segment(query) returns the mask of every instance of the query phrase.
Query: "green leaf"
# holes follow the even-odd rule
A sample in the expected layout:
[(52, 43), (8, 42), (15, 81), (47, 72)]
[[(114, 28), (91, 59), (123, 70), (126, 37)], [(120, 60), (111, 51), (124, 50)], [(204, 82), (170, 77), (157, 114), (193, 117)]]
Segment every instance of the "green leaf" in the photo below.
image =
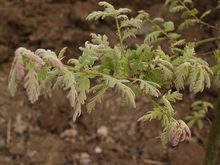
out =
[(191, 105), (191, 107), (194, 112), (193, 111), (192, 115), (188, 116), (186, 119), (190, 121), (188, 122), (190, 127), (197, 126), (200, 130), (203, 126), (203, 120), (204, 120), (209, 109), (213, 109), (214, 108), (212, 104), (210, 102), (198, 100), (198, 101), (193, 102)]
[(77, 81), (77, 90), (79, 93), (77, 100), (77, 102), (81, 102), (79, 103), (84, 104), (87, 97), (86, 94), (87, 93), (89, 92), (90, 85), (90, 81), (88, 77), (89, 76), (87, 76), (84, 74), (80, 74), (80, 76)]
[(119, 16), (121, 14), (126, 14), (130, 12), (131, 12), (131, 10), (127, 8), (118, 8), (120, 9), (116, 10)]
[(145, 37), (145, 38), (144, 42), (149, 44), (150, 45), (158, 41), (158, 37), (161, 35), (161, 31), (154, 31), (150, 33)]
[(142, 20), (136, 18), (133, 18), (129, 19), (121, 21), (120, 29), (121, 28), (126, 28), (133, 27), (137, 29), (141, 29), (142, 25)]
[(151, 95), (155, 97), (157, 97), (161, 94), (159, 90), (157, 89), (160, 88), (160, 85), (154, 82), (150, 81), (143, 80), (139, 79), (135, 80), (140, 82), (140, 89), (144, 91), (145, 94), (147, 94)]
[(181, 100), (182, 100), (182, 94), (176, 91), (175, 92), (171, 92), (171, 90), (170, 90), (165, 94), (165, 98), (169, 101), (174, 102)]
[(105, 46), (105, 47), (109, 47), (109, 43), (108, 38), (106, 35), (102, 35), (93, 33), (91, 33), (92, 40), (91, 40), (93, 44), (97, 45), (101, 45), (101, 44)]
[(169, 22), (165, 22), (164, 25), (164, 29), (166, 32), (170, 32), (175, 30), (174, 23), (171, 21), (167, 21)]
[[(86, 106), (89, 113), (94, 109), (97, 103), (100, 103), (103, 98), (105, 93), (108, 88), (106, 85), (101, 84), (97, 86), (98, 90), (95, 95), (90, 101), (87, 105), (88, 106)], [(94, 88), (93, 89), (94, 91)]]
[(98, 3), (101, 7), (102, 6), (108, 9), (114, 10), (114, 6), (109, 3), (105, 1), (101, 1)]
[(113, 77), (109, 76), (108, 77), (107, 75), (103, 77), (106, 82), (106, 85), (112, 88), (115, 87), (122, 92), (122, 95), (126, 97), (129, 101), (130, 104), (134, 107), (136, 107), (135, 100), (135, 95), (131, 88), (127, 86), (124, 84), (122, 83), (127, 83), (130, 81), (126, 80), (119, 80)]
[(181, 15), (181, 19), (182, 18), (185, 20), (191, 18), (191, 14), (192, 13), (188, 12), (188, 9), (187, 11), (183, 11)]
[(85, 48), (82, 55), (79, 57), (79, 62), (81, 65), (82, 66), (87, 67), (91, 67), (95, 62), (96, 61), (100, 58), (98, 57), (102, 54), (97, 53), (95, 50), (88, 49), (90, 48)]
[(12, 68), (9, 74), (8, 89), (11, 95), (11, 96), (15, 96), (15, 94), (17, 90), (17, 83), (16, 76), (16, 72), (15, 68)]
[(179, 30), (183, 30), (189, 27), (190, 26), (192, 26), (200, 22), (196, 19), (189, 19), (185, 20), (181, 25), (180, 23)]
[(89, 92), (90, 85), (90, 81), (89, 77), (85, 74), (83, 73), (79, 73), (77, 76), (77, 84), (76, 88), (78, 92), (78, 95), (76, 99), (75, 111), (73, 117), (73, 121), (75, 121), (77, 117), (81, 115), (81, 106), (84, 104), (87, 97), (87, 93)]
[(181, 36), (179, 34), (175, 33), (169, 33), (168, 36), (170, 39), (175, 40), (179, 38)]
[(62, 86), (64, 90), (68, 90), (67, 99), (69, 100), (71, 107), (75, 107), (76, 101), (76, 99), (78, 96), (76, 88), (76, 82), (75, 77), (72, 72), (71, 72), (67, 70), (61, 78), (62, 79), (58, 79), (57, 83), (59, 83), (60, 80), (61, 86)]
[(173, 13), (177, 13), (181, 11), (185, 10), (185, 8), (183, 6), (179, 5), (177, 6), (176, 6), (170, 9), (170, 12)]
[(177, 89), (178, 90), (184, 89), (184, 86), (187, 78), (189, 74), (190, 63), (189, 62), (185, 62), (175, 68), (175, 73), (174, 71), (175, 77), (175, 78), (174, 82)]
[(214, 107), (210, 102), (198, 100), (198, 101), (193, 102), (191, 106), (191, 108), (195, 111), (203, 112), (202, 111), (205, 113), (207, 113), (209, 109), (213, 109)]
[(158, 120), (162, 119), (163, 115), (163, 114), (160, 108), (153, 108), (153, 110), (149, 112), (147, 112), (149, 113), (139, 118), (138, 121), (151, 121), (153, 119), (160, 119)]
[(35, 68), (35, 63), (31, 62), (30, 62), (27, 64), (27, 68), (28, 72), (25, 77), (25, 82), (24, 86), (27, 92), (27, 93), (29, 100), (32, 104), (37, 101), (40, 94), (40, 88), (38, 80), (38, 76), (36, 71)]
[(212, 10), (207, 10), (207, 11), (203, 13), (200, 17), (200, 19), (202, 19), (209, 15), (210, 14)]
[(204, 73), (202, 70), (198, 71), (197, 78), (197, 79), (192, 86), (193, 86), (191, 89), (191, 91), (195, 93), (202, 92), (204, 89), (204, 79), (205, 81), (204, 77)]
[(173, 46), (181, 46), (185, 44), (186, 43), (185, 39), (180, 39), (182, 40), (179, 40), (174, 43), (173, 42)]
[(65, 58), (64, 54), (66, 53), (67, 47), (64, 47), (59, 53), (58, 58), (61, 60)]
[(96, 11), (92, 12), (92, 13), (88, 15), (86, 19), (88, 20), (92, 20), (95, 19), (93, 20), (103, 19), (109, 16), (112, 16), (112, 13), (107, 12), (103, 11)]
[(199, 129), (202, 129), (203, 125), (203, 124), (202, 120), (198, 120), (197, 123)]
[(38, 73), (38, 76), (39, 82), (42, 82), (47, 78), (48, 74), (48, 73), (50, 69), (47, 65), (46, 67), (42, 67)]
[(164, 19), (159, 17), (157, 17), (153, 19), (153, 22), (157, 22), (162, 23), (164, 22)]
[(174, 114), (174, 110), (170, 102), (166, 97), (166, 95), (165, 95), (161, 98), (160, 103), (163, 103), (164, 105), (165, 111), (166, 111), (171, 115), (172, 115)]
[(163, 74), (163, 78), (166, 80), (172, 79), (173, 77), (173, 65), (168, 61), (163, 59), (158, 56), (154, 59), (154, 61), (155, 63)]
[(127, 29), (123, 31), (123, 34), (122, 41), (126, 40), (127, 38), (131, 38), (132, 37), (136, 38), (135, 32), (137, 31), (134, 29)]
[(194, 15), (196, 15), (200, 12), (195, 8), (191, 10), (191, 14)]
[(144, 115), (138, 119), (139, 123), (141, 121), (145, 122), (143, 121), (148, 121), (152, 120), (152, 116), (150, 112), (149, 114), (145, 115)]

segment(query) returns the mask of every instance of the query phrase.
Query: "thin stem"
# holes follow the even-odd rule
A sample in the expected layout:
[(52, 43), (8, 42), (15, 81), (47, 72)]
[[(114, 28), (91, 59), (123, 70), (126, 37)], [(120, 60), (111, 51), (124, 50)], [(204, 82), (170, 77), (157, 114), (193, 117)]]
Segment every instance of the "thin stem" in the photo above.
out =
[(107, 74), (105, 74), (89, 69), (82, 69), (84, 70), (78, 69), (68, 65), (64, 65), (68, 70), (76, 72), (83, 72), (87, 74), (94, 74), (100, 76), (107, 76)]
[(197, 55), (202, 56), (213, 54), (214, 51), (215, 53), (215, 50), (213, 50), (211, 51), (199, 53), (198, 51)]
[(146, 96), (151, 103), (161, 109), (163, 109), (156, 101), (151, 98), (151, 96), (147, 95)]
[(118, 35), (121, 49), (122, 53), (123, 55), (124, 53), (124, 46), (122, 38), (121, 29), (119, 23), (119, 21), (116, 15), (115, 18), (115, 19), (117, 30)]
[(196, 43), (196, 47), (197, 47), (203, 44), (211, 42), (218, 40), (220, 40), (220, 36), (218, 37), (213, 37), (202, 40), (201, 40), (197, 42)]
[(148, 22), (152, 25), (158, 28), (161, 32), (162, 33), (169, 39), (170, 39), (170, 38), (166, 32), (158, 25), (154, 23), (151, 19), (147, 19)]
[(191, 10), (181, 1), (183, 0), (178, 0), (179, 3), (186, 9), (189, 14), (193, 17), (201, 24), (213, 29), (216, 29), (215, 26), (209, 24), (203, 21), (196, 16), (197, 15), (192, 14)]
[(155, 106), (159, 108), (162, 112), (163, 113), (166, 115), (169, 121), (170, 123), (172, 119), (172, 117), (165, 111), (164, 111), (163, 107), (160, 105), (154, 100), (153, 100), (151, 96), (147, 95), (146, 96), (151, 103)]
[(64, 65), (69, 71), (80, 72), (82, 72), (88, 74), (93, 74), (101, 77), (110, 76), (111, 76), (117, 79), (126, 79), (131, 81), (135, 81), (137, 79), (128, 77), (115, 76), (103, 73), (93, 70), (92, 70), (88, 68), (89, 69), (85, 69), (81, 70), (83, 69), (78, 69), (68, 65)]

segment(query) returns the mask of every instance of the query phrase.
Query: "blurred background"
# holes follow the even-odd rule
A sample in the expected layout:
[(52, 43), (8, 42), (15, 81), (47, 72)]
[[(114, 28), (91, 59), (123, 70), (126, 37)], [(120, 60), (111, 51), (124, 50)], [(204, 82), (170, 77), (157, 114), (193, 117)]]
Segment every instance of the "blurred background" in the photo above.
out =
[[(98, 4), (99, 0), (0, 0), (0, 164), (3, 165), (152, 165), (161, 165), (165, 164), (178, 165), (201, 165), (204, 156), (208, 130), (210, 126), (206, 120), (205, 125), (202, 130), (192, 129), (193, 137), (188, 143), (182, 144), (175, 148), (171, 148), (163, 146), (159, 137), (161, 132), (160, 122), (155, 121), (142, 123), (138, 123), (137, 119), (151, 109), (146, 99), (138, 97), (136, 110), (124, 107), (119, 96), (111, 91), (107, 95), (102, 103), (97, 105), (97, 109), (88, 115), (85, 108), (82, 116), (74, 123), (72, 123), (72, 117), (73, 111), (70, 107), (64, 95), (61, 91), (56, 91), (52, 93), (52, 97), (41, 97), (39, 101), (33, 105), (28, 102), (24, 88), (20, 87), (15, 97), (11, 98), (7, 90), (7, 81), (9, 72), (15, 49), (21, 46), (33, 50), (40, 48), (50, 49), (57, 52), (66, 46), (68, 47), (67, 58), (80, 56), (79, 46), (83, 46), (85, 42), (91, 38), (89, 36), (91, 32), (108, 35), (112, 44), (117, 43), (114, 21), (110, 19), (103, 21), (88, 22), (85, 18), (92, 11), (99, 9)], [(168, 13), (167, 9), (164, 5), (164, 1), (160, 0), (106, 0), (117, 7), (128, 7), (133, 11), (129, 16), (135, 16), (139, 10), (145, 10), (150, 13), (152, 17), (162, 17), (166, 20), (170, 20), (174, 21), (178, 24), (179, 20), (179, 16)], [(188, 95), (186, 90), (184, 100), (175, 106), (177, 118), (183, 119), (190, 111), (190, 104), (196, 99)], [(212, 31), (205, 31), (196, 26), (190, 31), (183, 31), (182, 34), (188, 41), (192, 41), (196, 38), (201, 39), (214, 34)], [(205, 0), (195, 0), (198, 10), (204, 11), (213, 8), (216, 2)], [(130, 41), (128, 45), (141, 42), (146, 34), (151, 31), (151, 27), (146, 25), (142, 33), (135, 39)], [(215, 99), (215, 94), (212, 89), (196, 97), (204, 100), (211, 101)], [(206, 52), (211, 49), (212, 44), (208, 44), (197, 51)], [(212, 16), (209, 21), (214, 24), (218, 21), (217, 16)]]

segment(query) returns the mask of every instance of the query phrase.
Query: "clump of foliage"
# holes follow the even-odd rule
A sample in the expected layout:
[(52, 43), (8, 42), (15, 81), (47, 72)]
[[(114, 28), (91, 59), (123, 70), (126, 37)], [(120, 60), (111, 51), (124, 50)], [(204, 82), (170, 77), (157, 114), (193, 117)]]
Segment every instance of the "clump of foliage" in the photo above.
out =
[(193, 112), (191, 115), (186, 117), (186, 118), (189, 122), (188, 123), (189, 127), (197, 126), (200, 130), (203, 126), (203, 121), (206, 117), (206, 115), (209, 109), (213, 109), (214, 108), (212, 104), (210, 102), (204, 101), (199, 101), (201, 100), (197, 101), (196, 101), (191, 105)]
[[(131, 10), (126, 8), (121, 8), (117, 9), (107, 2), (98, 2), (105, 9), (93, 12), (86, 18), (89, 20), (105, 19), (107, 17), (114, 19), (116, 26), (116, 34), (118, 37), (118, 44), (112, 45), (105, 34), (91, 34), (91, 41), (86, 41), (84, 47), (79, 47), (83, 54), (78, 58), (72, 58), (68, 60), (67, 64), (62, 63), (65, 53), (66, 47), (57, 54), (51, 50), (39, 49), (34, 52), (25, 48), (18, 48), (15, 53), (15, 56), (9, 78), (9, 83), (8, 88), (12, 96), (14, 96), (19, 82), (23, 83), (29, 99), (31, 103), (35, 103), (44, 92), (55, 88), (60, 88), (67, 92), (67, 98), (75, 112), (73, 118), (74, 122), (81, 113), (82, 105), (87, 104), (86, 106), (89, 112), (95, 109), (96, 104), (102, 101), (107, 91), (112, 88), (117, 89), (129, 105), (136, 108), (135, 99), (139, 93), (143, 95), (152, 103), (153, 108), (140, 118), (139, 121), (143, 121), (157, 119), (161, 121), (163, 129), (161, 137), (164, 144), (169, 144), (175, 146), (184, 141), (189, 139), (191, 135), (190, 130), (183, 120), (176, 120), (173, 104), (183, 99), (182, 98), (181, 90), (188, 88), (190, 93), (195, 94), (203, 91), (205, 87), (209, 88), (211, 84), (211, 76), (213, 76), (213, 72), (208, 63), (196, 54), (195, 47), (206, 41), (193, 42), (195, 43), (186, 42), (177, 31), (173, 21), (166, 21), (162, 18), (151, 18), (149, 14), (144, 11), (140, 11), (137, 16), (130, 19), (128, 15)], [(216, 28), (202, 20), (212, 12), (210, 10), (198, 16), (198, 9), (186, 7), (193, 2), (190, 0), (169, 0), (165, 3), (169, 6), (171, 12), (175, 13), (179, 12), (184, 20), (180, 25), (179, 29), (185, 29), (192, 25), (197, 24), (210, 28)], [(188, 117), (190, 126), (197, 124), (200, 129), (202, 126), (202, 122), (209, 107), (213, 106), (209, 103), (200, 101), (193, 104), (192, 106), (195, 111), (192, 116)], [(129, 47), (125, 44), (128, 39), (136, 36), (137, 34), (147, 22), (151, 24), (153, 29), (151, 33), (147, 34), (143, 42), (135, 47)], [(167, 44), (168, 50), (163, 50), (158, 44), (168, 40)], [(215, 75), (220, 75), (218, 64), (213, 68)], [(220, 63), (219, 51), (216, 51), (216, 57)], [(89, 93), (93, 96), (90, 100), (86, 101)], [(96, 84), (92, 83), (94, 79), (99, 79)]]

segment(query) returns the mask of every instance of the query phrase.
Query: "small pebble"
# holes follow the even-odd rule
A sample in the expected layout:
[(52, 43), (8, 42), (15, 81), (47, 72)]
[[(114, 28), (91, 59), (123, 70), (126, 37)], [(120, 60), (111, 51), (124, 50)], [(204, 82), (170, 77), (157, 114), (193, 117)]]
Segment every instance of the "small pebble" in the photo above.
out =
[(88, 153), (82, 153), (80, 156), (80, 164), (83, 165), (91, 165), (92, 163), (90, 156)]
[(27, 156), (30, 157), (32, 157), (36, 155), (37, 153), (37, 151), (35, 150), (28, 150), (27, 152)]
[(76, 129), (72, 128), (70, 129), (68, 129), (63, 132), (64, 133), (61, 133), (60, 137), (63, 138), (69, 137), (70, 138), (76, 137), (77, 135), (78, 134)]
[(102, 153), (102, 149), (101, 148), (97, 146), (96, 148), (95, 146), (95, 153), (99, 154)]
[(108, 135), (108, 128), (106, 126), (102, 126), (98, 128), (97, 133), (99, 136), (103, 137), (107, 137)]

